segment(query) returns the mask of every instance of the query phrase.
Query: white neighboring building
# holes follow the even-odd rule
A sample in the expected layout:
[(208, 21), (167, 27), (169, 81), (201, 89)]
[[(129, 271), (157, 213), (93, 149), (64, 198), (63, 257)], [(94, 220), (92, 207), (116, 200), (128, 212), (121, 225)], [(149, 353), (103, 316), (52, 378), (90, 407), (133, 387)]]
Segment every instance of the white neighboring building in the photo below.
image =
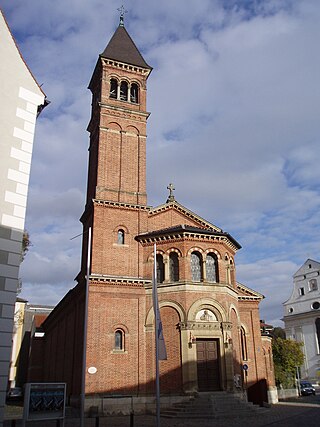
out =
[(301, 378), (310, 380), (316, 382), (320, 382), (320, 263), (312, 260), (308, 259), (297, 272), (293, 275), (293, 283), (294, 287), (292, 295), (284, 304), (285, 315), (283, 319), (285, 324), (286, 338), (298, 341), (303, 342), (303, 349), (305, 356), (305, 360), (304, 364), (301, 368)]
[(10, 31), (3, 15), (0, 9), (0, 151), (0, 427), (3, 425), (3, 416), (11, 350), (14, 312), (18, 283), (22, 236), (24, 228), (26, 206), (32, 153), (36, 119), (39, 112), (46, 104), (45, 95), (37, 83), (23, 59)]

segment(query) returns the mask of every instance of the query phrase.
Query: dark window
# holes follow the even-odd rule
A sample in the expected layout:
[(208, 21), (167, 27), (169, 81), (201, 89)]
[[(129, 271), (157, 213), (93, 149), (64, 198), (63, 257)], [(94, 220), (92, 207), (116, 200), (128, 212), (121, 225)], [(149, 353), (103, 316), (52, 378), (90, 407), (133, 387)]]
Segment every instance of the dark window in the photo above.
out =
[(117, 94), (118, 84), (117, 80), (113, 79), (111, 79), (110, 84), (110, 98), (114, 98), (115, 99), (117, 98)]
[(320, 352), (320, 318), (317, 318), (315, 322), (316, 328), (317, 337), (318, 343), (318, 352)]
[(128, 99), (128, 83), (124, 81), (122, 81), (120, 85), (120, 100), (127, 101)]
[(241, 344), (241, 348), (242, 358), (243, 360), (247, 360), (247, 347), (246, 336), (244, 328), (241, 328), (240, 332)]
[(218, 282), (218, 260), (216, 255), (212, 253), (209, 253), (206, 258), (206, 270), (207, 280), (210, 282)]
[(164, 267), (163, 256), (159, 254), (156, 255), (157, 271), (157, 282), (159, 283), (163, 283), (164, 279)]
[(123, 245), (124, 243), (124, 232), (121, 228), (119, 231), (118, 229), (117, 242), (118, 244)]
[(191, 255), (191, 271), (192, 281), (196, 282), (200, 282), (201, 281), (203, 277), (202, 272), (202, 257), (200, 253), (198, 252), (193, 252)]
[(124, 334), (122, 330), (116, 330), (115, 333), (115, 350), (123, 350), (124, 348)]
[(305, 294), (304, 287), (300, 287), (302, 288), (299, 288), (299, 294), (300, 296), (304, 296)]
[(173, 282), (179, 281), (179, 263), (178, 254), (175, 252), (171, 252), (173, 253), (170, 253), (169, 261), (170, 277), (170, 281)]
[(133, 103), (138, 103), (139, 101), (139, 89), (137, 84), (133, 83), (131, 86), (130, 91), (130, 101)]

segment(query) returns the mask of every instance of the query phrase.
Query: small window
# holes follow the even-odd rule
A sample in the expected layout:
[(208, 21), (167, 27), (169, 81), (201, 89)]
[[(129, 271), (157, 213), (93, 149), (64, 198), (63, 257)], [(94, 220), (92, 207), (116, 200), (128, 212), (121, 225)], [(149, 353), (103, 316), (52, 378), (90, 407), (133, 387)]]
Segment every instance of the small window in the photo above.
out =
[(171, 282), (175, 282), (179, 281), (179, 263), (178, 254), (175, 252), (171, 252), (169, 258), (169, 262), (170, 276), (170, 280)]
[(164, 266), (163, 257), (161, 254), (157, 254), (156, 256), (157, 274), (157, 283), (163, 283), (164, 279)]
[(131, 85), (130, 92), (130, 101), (133, 103), (138, 103), (139, 101), (139, 94), (138, 85), (134, 83)]
[(289, 313), (293, 313), (293, 311), (294, 311), (292, 307), (291, 306), (288, 310)]
[(122, 330), (119, 329), (115, 331), (115, 341), (114, 345), (115, 345), (114, 349), (120, 351), (120, 350), (124, 350), (124, 334)]
[(314, 291), (318, 289), (317, 280), (318, 279), (313, 279), (309, 280), (309, 289), (310, 291)]
[(299, 290), (299, 294), (300, 296), (304, 296), (305, 294), (305, 292), (304, 287), (300, 287)]
[(117, 242), (119, 245), (123, 245), (125, 240), (124, 238), (125, 234), (124, 235), (124, 230), (120, 229), (121, 230), (118, 230), (117, 238)]
[(241, 345), (241, 351), (242, 359), (244, 360), (248, 360), (247, 351), (247, 342), (246, 335), (245, 331), (243, 327), (242, 326), (240, 331)]
[(128, 99), (128, 83), (124, 81), (122, 81), (120, 85), (120, 100), (125, 101), (129, 100)]
[(110, 84), (110, 98), (117, 99), (117, 97), (118, 83), (116, 79), (111, 79)]

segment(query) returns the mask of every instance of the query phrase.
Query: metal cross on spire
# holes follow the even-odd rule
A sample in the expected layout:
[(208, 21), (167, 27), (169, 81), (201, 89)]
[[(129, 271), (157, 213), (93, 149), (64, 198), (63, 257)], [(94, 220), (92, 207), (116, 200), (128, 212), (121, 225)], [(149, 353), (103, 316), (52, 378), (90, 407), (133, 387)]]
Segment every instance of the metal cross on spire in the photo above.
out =
[(119, 26), (124, 26), (124, 14), (128, 12), (124, 7), (122, 4), (121, 7), (117, 9), (120, 13), (120, 21)]
[(169, 202), (175, 201), (175, 198), (173, 192), (175, 189), (173, 184), (171, 182), (167, 187), (167, 188), (169, 191), (169, 196), (167, 200), (167, 204)]

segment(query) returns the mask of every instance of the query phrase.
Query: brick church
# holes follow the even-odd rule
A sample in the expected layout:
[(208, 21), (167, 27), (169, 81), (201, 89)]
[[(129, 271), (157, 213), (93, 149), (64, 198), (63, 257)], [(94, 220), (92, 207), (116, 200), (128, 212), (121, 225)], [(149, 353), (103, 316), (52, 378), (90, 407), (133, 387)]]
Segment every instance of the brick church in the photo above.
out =
[[(62, 381), (67, 383), (67, 392), (70, 402), (80, 397), (83, 345), (86, 340), (85, 394), (87, 409), (94, 404), (105, 412), (115, 408), (126, 408), (129, 395), (136, 409), (147, 410), (154, 401), (155, 387), (155, 363), (154, 318), (152, 303), (152, 270), (154, 261), (153, 246), (157, 245), (156, 259), (158, 282), (158, 296), (168, 357), (160, 363), (160, 388), (164, 401), (171, 402), (202, 391), (248, 392), (249, 400), (274, 402), (276, 398), (270, 338), (260, 334), (259, 304), (264, 296), (236, 281), (235, 254), (242, 247), (232, 236), (182, 205), (175, 198), (173, 185), (168, 185), (168, 199), (160, 206), (152, 207), (147, 204), (146, 183), (146, 127), (149, 114), (146, 107), (147, 93), (147, 81), (152, 69), (144, 59), (125, 28), (121, 17), (120, 24), (104, 51), (99, 57), (89, 85), (92, 96), (92, 111), (88, 129), (90, 135), (88, 176), (86, 205), (81, 220), (83, 227), (82, 268), (76, 279), (78, 283), (61, 301), (43, 324), (44, 335), (41, 352), (31, 349), (31, 357), (39, 369), (33, 369), (32, 381)], [(88, 311), (86, 337), (84, 341), (84, 331), (87, 256), (90, 252), (90, 271), (88, 283)], [(88, 252), (88, 229), (92, 228), (92, 243)]]

